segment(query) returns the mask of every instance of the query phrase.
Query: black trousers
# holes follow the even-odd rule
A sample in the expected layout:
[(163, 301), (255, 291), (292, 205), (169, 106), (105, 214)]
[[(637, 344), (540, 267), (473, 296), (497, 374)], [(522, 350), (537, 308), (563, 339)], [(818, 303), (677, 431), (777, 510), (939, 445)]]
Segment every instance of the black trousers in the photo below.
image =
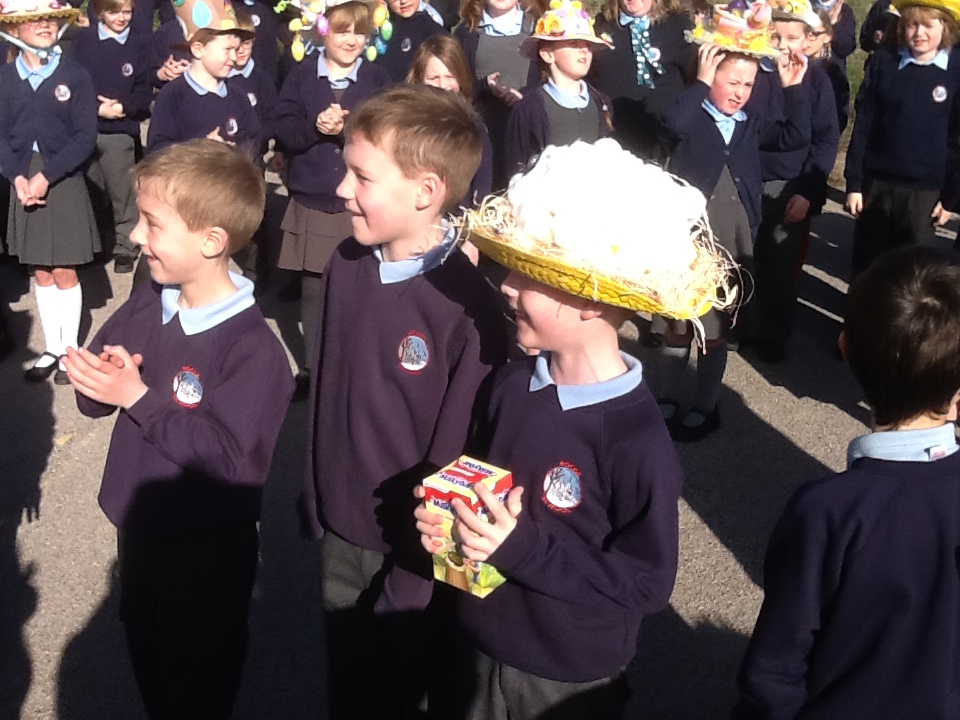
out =
[(899, 247), (932, 241), (934, 235), (931, 213), (939, 198), (939, 190), (919, 190), (872, 178), (866, 178), (864, 185), (863, 211), (856, 220), (851, 265), (851, 280), (858, 275), (881, 254)]
[(250, 523), (209, 536), (171, 539), (142, 538), (120, 531), (118, 541), (122, 620), (136, 680), (150, 720), (229, 720), (238, 690), (248, 641), (248, 613), (258, 557), (257, 525)]

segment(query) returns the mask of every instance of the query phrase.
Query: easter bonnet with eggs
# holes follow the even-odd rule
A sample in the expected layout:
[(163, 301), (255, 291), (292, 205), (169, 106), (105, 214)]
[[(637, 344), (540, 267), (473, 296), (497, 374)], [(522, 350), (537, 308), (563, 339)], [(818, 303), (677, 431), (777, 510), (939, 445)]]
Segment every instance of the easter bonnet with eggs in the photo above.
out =
[[(347, 0), (314, 0), (307, 2), (300, 0), (280, 0), (274, 10), (279, 13), (292, 9), (298, 15), (289, 21), (289, 30), (295, 34), (291, 46), (291, 53), (295, 61), (299, 62), (322, 45), (323, 39), (329, 31), (329, 24), (325, 16), (326, 10)], [(368, 61), (374, 61), (378, 56), (386, 53), (387, 45), (393, 34), (393, 26), (389, 19), (389, 11), (383, 0), (378, 0), (372, 7), (372, 24), (376, 35), (369, 41), (364, 54)]]
[(173, 0), (176, 18), (181, 27), (187, 46), (197, 39), (198, 33), (205, 35), (230, 34), (239, 36), (243, 40), (253, 39), (255, 32), (240, 29), (237, 20), (235, 12), (229, 0)]
[[(758, 0), (751, 2), (747, 0), (731, 0), (726, 4), (713, 5), (712, 15), (700, 19), (693, 31), (685, 31), (685, 36), (688, 41), (697, 44), (715, 44), (730, 52), (744, 55), (758, 59), (778, 57), (781, 53), (771, 42), (771, 23), (783, 12), (776, 9), (773, 2)], [(786, 5), (796, 0), (773, 0)]]
[(703, 334), (698, 319), (711, 309), (729, 309), (736, 300), (732, 280), (733, 264), (714, 241), (705, 212), (706, 200), (701, 192), (657, 166), (643, 162), (608, 138), (590, 144), (579, 141), (565, 147), (548, 146), (525, 173), (513, 176), (505, 195), (489, 195), (478, 210), (468, 210), (461, 220), (461, 235), (501, 265), (575, 296), (618, 307), (692, 321), (699, 337)]

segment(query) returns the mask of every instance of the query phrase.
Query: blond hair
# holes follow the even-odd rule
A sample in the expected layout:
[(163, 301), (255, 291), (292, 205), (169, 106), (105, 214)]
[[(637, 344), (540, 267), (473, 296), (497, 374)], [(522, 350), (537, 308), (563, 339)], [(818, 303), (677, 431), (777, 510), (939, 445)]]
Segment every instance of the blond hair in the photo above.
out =
[(479, 118), (466, 99), (460, 94), (425, 85), (397, 85), (389, 88), (365, 100), (349, 113), (344, 131), (347, 142), (358, 135), (387, 152), (406, 177), (413, 178), (424, 172), (435, 172), (446, 185), (447, 192), (441, 212), (453, 210), (466, 193), (481, 161), (482, 143), (479, 127)]
[(897, 38), (900, 46), (908, 46), (906, 31), (907, 26), (912, 23), (922, 23), (934, 19), (940, 20), (943, 30), (941, 41), (938, 49), (948, 49), (952, 47), (957, 39), (958, 33), (958, 25), (951, 15), (940, 9), (926, 6), (911, 5), (901, 9), (899, 19), (897, 23)]
[(354, 33), (368, 35), (372, 29), (372, 14), (368, 4), (356, 0), (350, 0), (327, 8), (325, 16), (329, 23), (329, 32), (334, 33), (349, 32), (352, 27)]
[(134, 168), (134, 186), (139, 189), (148, 181), (153, 191), (177, 213), (192, 233), (213, 227), (223, 228), (228, 237), (228, 254), (241, 250), (248, 243), (262, 221), (265, 202), (265, 183), (261, 172), (251, 160), (231, 146), (209, 139), (197, 139), (172, 145), (149, 155)]
[(406, 79), (406, 83), (423, 83), (425, 77), (427, 64), (431, 58), (435, 58), (445, 66), (456, 79), (459, 85), (459, 93), (472, 100), (473, 94), (473, 81), (467, 61), (459, 42), (450, 35), (441, 34), (429, 37), (421, 43), (414, 55)]

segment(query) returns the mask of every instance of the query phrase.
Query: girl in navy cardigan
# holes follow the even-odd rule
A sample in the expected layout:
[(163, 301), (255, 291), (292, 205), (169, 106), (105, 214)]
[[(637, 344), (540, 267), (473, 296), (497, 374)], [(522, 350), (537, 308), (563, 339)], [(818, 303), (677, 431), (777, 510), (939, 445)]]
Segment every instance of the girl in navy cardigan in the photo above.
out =
[(527, 10), (515, 0), (464, 0), (461, 9), (462, 22), (454, 29), (454, 36), (462, 46), (473, 82), (473, 95), (475, 106), (488, 128), (494, 153), (494, 187), (503, 188), (509, 178), (504, 175), (505, 133), (510, 110), (522, 96), (520, 90), (525, 87), (536, 85), (540, 78), (538, 65), (519, 53), (520, 43), (533, 32), (536, 21), (548, 9), (542, 1), (528, 3)]
[(97, 99), (89, 74), (74, 60), (61, 54), (56, 46), (62, 33), (61, 23), (75, 21), (80, 12), (49, 0), (40, 0), (35, 10), (4, 15), (5, 38), (21, 51), (14, 61), (0, 67), (0, 171), (13, 186), (6, 239), (8, 252), (34, 269), (35, 293), (46, 346), (43, 354), (26, 373), (26, 379), (39, 382), (57, 371), (57, 384), (69, 384), (65, 369), (59, 361), (69, 347), (77, 348), (83, 296), (75, 266), (89, 263), (100, 248), (100, 240), (83, 174), (85, 165), (94, 149), (97, 135)]
[[(787, 63), (777, 65), (786, 104), (785, 119), (778, 122), (742, 109), (750, 98), (758, 70), (757, 59), (740, 54), (727, 53), (717, 45), (704, 44), (699, 51), (697, 82), (680, 96), (666, 118), (666, 125), (676, 140), (669, 169), (702, 191), (709, 200), (707, 211), (717, 240), (732, 256), (735, 261), (749, 271), (756, 233), (761, 219), (762, 180), (760, 158), (761, 149), (788, 149), (805, 147), (810, 131), (810, 101), (801, 82), (808, 68), (805, 56), (798, 54)], [(701, 319), (706, 340), (697, 361), (696, 388), (692, 409), (680, 422), (678, 411), (694, 334), (689, 322), (669, 321), (663, 349), (664, 369), (659, 405), (672, 435), (676, 441), (698, 441), (721, 425), (717, 403), (727, 360), (727, 337), (730, 327), (729, 318), (713, 309)]]
[[(332, 254), (341, 241), (352, 235), (351, 215), (335, 191), (347, 173), (342, 154), (344, 142), (343, 129), (345, 117), (358, 103), (391, 83), (390, 76), (381, 67), (363, 61), (361, 55), (372, 26), (372, 17), (367, 4), (350, 0), (327, 10), (326, 17), (329, 27), (322, 50), (312, 54), (293, 68), (283, 85), (274, 119), (274, 132), (288, 160), (288, 186), (290, 201), (281, 226), (284, 233), (278, 265), (282, 268), (302, 273), (301, 317), (307, 358), (311, 353), (319, 328), (322, 288), (321, 277)], [(309, 368), (305, 363), (298, 374), (297, 399), (304, 397), (309, 384)]]

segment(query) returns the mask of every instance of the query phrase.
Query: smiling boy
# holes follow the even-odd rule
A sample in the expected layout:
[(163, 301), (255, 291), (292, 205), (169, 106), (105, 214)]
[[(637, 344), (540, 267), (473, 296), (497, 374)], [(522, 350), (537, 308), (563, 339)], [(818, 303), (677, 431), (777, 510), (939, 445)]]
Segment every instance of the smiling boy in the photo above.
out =
[(122, 618), (136, 679), (150, 718), (229, 719), (240, 680), (247, 642), (247, 614), (256, 569), (261, 492), (293, 387), (285, 352), (254, 304), (252, 282), (228, 272), (229, 255), (247, 243), (260, 222), (265, 198), (263, 178), (255, 166), (235, 151), (211, 140), (194, 140), (153, 154), (135, 168), (139, 222), (130, 237), (142, 250), (154, 282), (143, 284), (103, 326), (87, 349), (70, 350), (65, 364), (82, 414), (103, 418), (120, 408), (106, 461), (98, 502), (117, 530)]
[[(320, 329), (311, 362), (309, 462), (302, 503), (306, 534), (323, 540), (323, 585), (333, 718), (400, 716), (417, 706), (412, 688), (429, 659), (411, 641), (423, 626), (422, 611), (431, 598), (432, 570), (409, 520), (413, 508), (412, 489), (422, 478), (462, 454), (475, 398), (488, 373), (506, 359), (506, 336), (502, 314), (491, 287), (454, 244), (456, 232), (442, 220), (464, 194), (481, 160), (481, 143), (475, 114), (461, 95), (422, 85), (401, 85), (386, 90), (354, 107), (346, 119), (344, 159), (347, 172), (337, 191), (352, 216), (353, 237), (339, 244), (324, 274)], [(377, 678), (378, 692), (370, 693), (369, 678)]]

